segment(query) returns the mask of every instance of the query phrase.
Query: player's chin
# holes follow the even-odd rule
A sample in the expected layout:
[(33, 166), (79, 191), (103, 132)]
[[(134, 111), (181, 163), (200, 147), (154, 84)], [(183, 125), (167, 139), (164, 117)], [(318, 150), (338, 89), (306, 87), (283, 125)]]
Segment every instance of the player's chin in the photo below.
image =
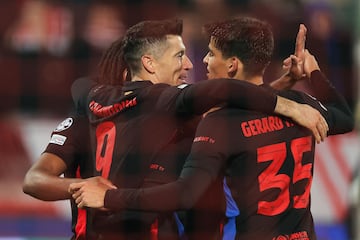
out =
[(207, 79), (211, 79), (212, 78), (209, 72), (208, 74), (207, 72), (206, 77), (207, 75)]
[(211, 73), (207, 73), (206, 75), (208, 80), (216, 79), (221, 78), (223, 77), (220, 77)]

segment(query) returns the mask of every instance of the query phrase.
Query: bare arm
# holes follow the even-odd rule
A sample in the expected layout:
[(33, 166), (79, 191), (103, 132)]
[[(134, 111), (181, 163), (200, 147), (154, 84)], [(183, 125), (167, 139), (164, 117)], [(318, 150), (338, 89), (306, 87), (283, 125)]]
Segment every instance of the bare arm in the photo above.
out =
[(328, 125), (325, 119), (318, 110), (306, 104), (300, 104), (291, 100), (278, 96), (278, 101), (276, 105), (275, 112), (276, 113), (283, 115), (290, 118), (296, 122), (300, 125), (305, 127), (312, 131), (313, 134), (317, 143), (319, 143), (327, 137), (327, 133), (329, 129)]
[(53, 154), (49, 153), (43, 153), (40, 157), (38, 161), (28, 170), (24, 179), (23, 186), (23, 192), (33, 197), (41, 200), (48, 201), (62, 200), (71, 198), (71, 195), (67, 192), (70, 183), (78, 182), (82, 179), (70, 178), (64, 178), (60, 176), (65, 171), (67, 167), (64, 161), (59, 157)]
[(277, 90), (290, 89), (294, 86), (297, 81), (296, 79), (292, 78), (290, 72), (287, 72), (279, 78), (270, 83), (270, 86), (275, 89)]

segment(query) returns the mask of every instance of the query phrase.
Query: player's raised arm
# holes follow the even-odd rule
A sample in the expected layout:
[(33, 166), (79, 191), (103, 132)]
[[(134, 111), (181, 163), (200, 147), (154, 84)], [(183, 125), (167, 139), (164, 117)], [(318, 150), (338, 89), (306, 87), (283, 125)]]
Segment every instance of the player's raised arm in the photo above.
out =
[(326, 119), (328, 123), (329, 127), (329, 135), (339, 134), (348, 132), (354, 129), (354, 115), (345, 99), (335, 88), (321, 71), (315, 56), (311, 54), (308, 50), (305, 50), (304, 72), (308, 76), (312, 88), (314, 93), (314, 97), (321, 103), (326, 110)]

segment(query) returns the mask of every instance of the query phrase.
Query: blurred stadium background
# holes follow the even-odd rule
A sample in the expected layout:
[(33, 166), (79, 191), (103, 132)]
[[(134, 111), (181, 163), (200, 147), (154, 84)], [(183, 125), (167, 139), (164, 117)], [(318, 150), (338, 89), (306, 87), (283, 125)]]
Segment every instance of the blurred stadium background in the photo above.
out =
[[(43, 202), (32, 198), (22, 193), (22, 181), (25, 173), (29, 167), (39, 156), (47, 144), (51, 131), (67, 114), (71, 108), (70, 85), (77, 78), (93, 74), (102, 51), (114, 40), (121, 36), (126, 28), (140, 21), (148, 19), (159, 19), (177, 16), (184, 19), (184, 40), (187, 47), (187, 53), (193, 61), (195, 69), (192, 73), (191, 81), (195, 82), (205, 78), (205, 70), (202, 60), (208, 44), (201, 38), (200, 27), (204, 22), (237, 14), (250, 14), (267, 21), (273, 25), (276, 44), (274, 59), (266, 73), (266, 82), (282, 74), (281, 61), (293, 52), (295, 37), (300, 23), (305, 23), (308, 28), (307, 46), (319, 61), (321, 68), (335, 85), (345, 96), (354, 111), (358, 115), (360, 48), (360, 0), (175, 0), (120, 0), (116, 1), (64, 0), (1, 0), (0, 5), (0, 84), (0, 159), (1, 163), (0, 176), (0, 239), (68, 239), (70, 235), (70, 211), (68, 201), (52, 202)], [(356, 222), (359, 203), (359, 187), (358, 182), (360, 147), (358, 130), (351, 133), (329, 138), (326, 142), (319, 145), (316, 155), (314, 185), (312, 191), (312, 209), (314, 214), (319, 240), (360, 240), (360, 225)], [(295, 86), (305, 91), (310, 91), (305, 83)]]

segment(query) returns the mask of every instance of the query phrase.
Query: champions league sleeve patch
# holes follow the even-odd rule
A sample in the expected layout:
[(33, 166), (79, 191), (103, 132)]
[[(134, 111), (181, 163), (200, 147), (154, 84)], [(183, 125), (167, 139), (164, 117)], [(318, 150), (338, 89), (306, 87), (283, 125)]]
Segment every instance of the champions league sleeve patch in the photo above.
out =
[(54, 132), (59, 132), (67, 129), (71, 126), (73, 122), (73, 118), (68, 118), (66, 119), (62, 122), (55, 128)]
[(58, 145), (62, 145), (60, 146), (64, 145), (65, 142), (67, 138), (64, 136), (56, 134), (53, 134), (49, 142), (50, 143), (56, 144)]

